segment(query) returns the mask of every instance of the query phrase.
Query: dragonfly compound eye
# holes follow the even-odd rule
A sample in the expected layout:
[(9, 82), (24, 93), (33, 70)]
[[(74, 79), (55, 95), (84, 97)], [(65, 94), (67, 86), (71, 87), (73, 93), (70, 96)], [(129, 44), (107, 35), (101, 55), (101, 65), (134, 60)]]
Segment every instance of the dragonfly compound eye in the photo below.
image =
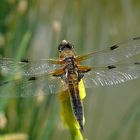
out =
[(65, 40), (62, 40), (61, 44), (58, 46), (58, 51), (61, 52), (67, 50), (69, 50), (73, 49), (73, 45), (69, 42)]

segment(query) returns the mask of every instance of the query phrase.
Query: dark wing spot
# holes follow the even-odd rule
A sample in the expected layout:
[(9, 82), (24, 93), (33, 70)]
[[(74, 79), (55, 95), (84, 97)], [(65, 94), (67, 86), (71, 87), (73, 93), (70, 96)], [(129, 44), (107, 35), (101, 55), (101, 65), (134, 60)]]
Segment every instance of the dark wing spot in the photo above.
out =
[(119, 47), (118, 45), (114, 45), (110, 47), (110, 50), (113, 50)]
[(140, 38), (140, 37), (134, 37), (133, 40), (139, 40)]
[(36, 80), (36, 77), (31, 77), (27, 80), (29, 81)]
[(109, 69), (112, 69), (117, 67), (113, 65), (112, 65), (106, 67)]
[(30, 61), (27, 59), (21, 59), (21, 62), (28, 63)]
[(133, 64), (140, 65), (140, 62), (136, 62)]

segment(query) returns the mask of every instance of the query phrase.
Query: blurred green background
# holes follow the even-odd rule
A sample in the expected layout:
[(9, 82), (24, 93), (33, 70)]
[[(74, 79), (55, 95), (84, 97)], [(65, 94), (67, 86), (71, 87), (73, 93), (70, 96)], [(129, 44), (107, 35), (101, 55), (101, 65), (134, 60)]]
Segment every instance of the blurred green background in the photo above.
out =
[[(103, 48), (114, 44), (129, 38), (139, 36), (140, 34), (140, 0), (68, 0), (8, 0), (0, 0), (0, 57), (12, 57), (16, 58), (18, 57), (34, 59), (49, 58), (58, 57), (57, 47), (61, 40), (64, 39), (68, 40), (74, 44), (77, 53), (81, 54)], [(87, 95), (84, 102), (86, 123), (85, 126), (84, 137), (90, 140), (140, 140), (140, 90), (139, 85), (140, 79), (130, 81), (122, 84), (109, 87), (104, 87), (92, 89), (87, 89)], [(11, 140), (11, 138), (21, 140), (69, 140), (70, 136), (68, 130), (64, 128), (60, 116), (60, 108), (59, 101), (56, 95), (52, 95), (44, 97), (40, 96), (36, 98), (0, 98), (0, 140), (2, 140), (7, 136)]]

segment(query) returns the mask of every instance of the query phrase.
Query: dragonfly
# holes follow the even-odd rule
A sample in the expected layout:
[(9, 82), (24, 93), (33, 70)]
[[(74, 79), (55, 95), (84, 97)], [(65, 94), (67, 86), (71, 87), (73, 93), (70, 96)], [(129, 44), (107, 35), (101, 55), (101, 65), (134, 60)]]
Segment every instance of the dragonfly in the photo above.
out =
[(71, 106), (75, 117), (82, 131), (83, 129), (83, 107), (82, 102), (79, 95), (80, 88), (79, 84), (82, 79), (86, 88), (115, 85), (121, 83), (134, 79), (139, 78), (140, 76), (140, 61), (135, 61), (135, 56), (140, 55), (140, 37), (135, 37), (122, 42), (96, 51), (81, 55), (77, 55), (75, 51), (74, 46), (68, 41), (64, 40), (59, 44), (58, 49), (59, 57), (56, 59), (44, 59), (33, 61), (26, 59), (17, 60), (12, 58), (0, 58), (0, 73), (1, 79), (8, 79), (6, 80), (0, 80), (0, 97), (30, 97), (49, 94), (58, 93), (59, 90), (64, 91), (68, 91), (65, 93), (69, 94), (70, 98)]

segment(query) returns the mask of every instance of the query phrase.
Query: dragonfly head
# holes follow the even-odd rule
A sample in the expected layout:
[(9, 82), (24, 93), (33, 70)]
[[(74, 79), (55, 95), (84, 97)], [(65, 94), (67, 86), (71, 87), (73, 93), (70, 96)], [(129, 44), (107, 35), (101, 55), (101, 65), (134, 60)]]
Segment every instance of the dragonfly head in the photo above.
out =
[(62, 51), (66, 51), (73, 50), (73, 45), (69, 42), (65, 40), (62, 40), (61, 44), (58, 46), (58, 50), (61, 54)]

